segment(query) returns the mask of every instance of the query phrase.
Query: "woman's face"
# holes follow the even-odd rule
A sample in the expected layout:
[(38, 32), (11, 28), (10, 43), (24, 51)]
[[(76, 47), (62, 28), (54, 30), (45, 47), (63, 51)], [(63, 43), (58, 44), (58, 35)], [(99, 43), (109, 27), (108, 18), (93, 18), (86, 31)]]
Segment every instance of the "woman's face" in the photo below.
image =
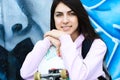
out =
[(55, 25), (57, 30), (63, 31), (71, 35), (72, 38), (77, 37), (78, 37), (79, 33), (77, 29), (78, 27), (78, 20), (77, 16), (74, 11), (72, 11), (69, 7), (64, 4), (65, 3), (60, 2), (57, 6), (54, 13), (54, 17)]

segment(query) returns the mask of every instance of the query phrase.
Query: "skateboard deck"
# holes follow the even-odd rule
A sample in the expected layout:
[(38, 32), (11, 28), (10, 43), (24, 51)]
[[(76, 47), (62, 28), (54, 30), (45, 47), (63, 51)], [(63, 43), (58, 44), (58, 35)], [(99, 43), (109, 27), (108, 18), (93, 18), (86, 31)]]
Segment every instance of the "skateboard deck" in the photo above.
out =
[[(35, 73), (34, 78), (36, 80), (68, 80), (68, 74), (66, 69), (65, 68), (64, 63), (61, 57), (59, 57), (57, 53), (55, 52), (57, 52), (55, 47), (53, 46), (52, 45), (40, 63), (38, 68), (38, 72)], [(37, 78), (35, 77), (39, 77), (39, 79)]]
[(49, 73), (47, 74), (41, 74), (40, 72), (36, 72), (34, 75), (34, 80), (69, 80), (67, 72), (65, 69), (53, 69), (49, 70)]

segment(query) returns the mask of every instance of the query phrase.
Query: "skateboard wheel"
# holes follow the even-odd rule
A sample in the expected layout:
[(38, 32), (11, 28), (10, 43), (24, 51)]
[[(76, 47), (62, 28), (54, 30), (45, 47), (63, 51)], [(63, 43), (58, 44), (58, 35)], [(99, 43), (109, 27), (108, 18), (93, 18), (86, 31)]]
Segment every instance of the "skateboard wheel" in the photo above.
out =
[(40, 72), (36, 71), (38, 72), (35, 72), (34, 76), (34, 80), (40, 80), (40, 76), (41, 76)]
[(68, 78), (68, 74), (66, 70), (67, 69), (62, 69), (60, 73), (62, 79), (67, 79)]

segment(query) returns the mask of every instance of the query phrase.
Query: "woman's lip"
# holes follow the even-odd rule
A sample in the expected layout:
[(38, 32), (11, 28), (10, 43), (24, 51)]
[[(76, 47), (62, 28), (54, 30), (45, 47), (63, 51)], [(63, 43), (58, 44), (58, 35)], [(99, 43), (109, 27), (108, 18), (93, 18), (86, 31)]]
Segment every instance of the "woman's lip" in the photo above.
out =
[(63, 26), (60, 28), (69, 27), (73, 27), (71, 26)]
[(62, 28), (64, 31), (68, 31), (72, 26), (62, 26)]

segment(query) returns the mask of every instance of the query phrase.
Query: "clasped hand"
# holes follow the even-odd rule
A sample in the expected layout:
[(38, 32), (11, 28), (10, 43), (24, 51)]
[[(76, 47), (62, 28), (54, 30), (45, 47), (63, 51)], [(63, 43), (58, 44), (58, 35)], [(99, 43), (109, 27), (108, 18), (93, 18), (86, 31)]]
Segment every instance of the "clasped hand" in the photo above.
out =
[(49, 31), (45, 33), (44, 37), (46, 37), (50, 40), (51, 44), (55, 46), (57, 50), (58, 54), (60, 51), (60, 47), (61, 43), (59, 39), (59, 37), (62, 37), (60, 36), (67, 34), (65, 32), (53, 29), (54, 30)]

